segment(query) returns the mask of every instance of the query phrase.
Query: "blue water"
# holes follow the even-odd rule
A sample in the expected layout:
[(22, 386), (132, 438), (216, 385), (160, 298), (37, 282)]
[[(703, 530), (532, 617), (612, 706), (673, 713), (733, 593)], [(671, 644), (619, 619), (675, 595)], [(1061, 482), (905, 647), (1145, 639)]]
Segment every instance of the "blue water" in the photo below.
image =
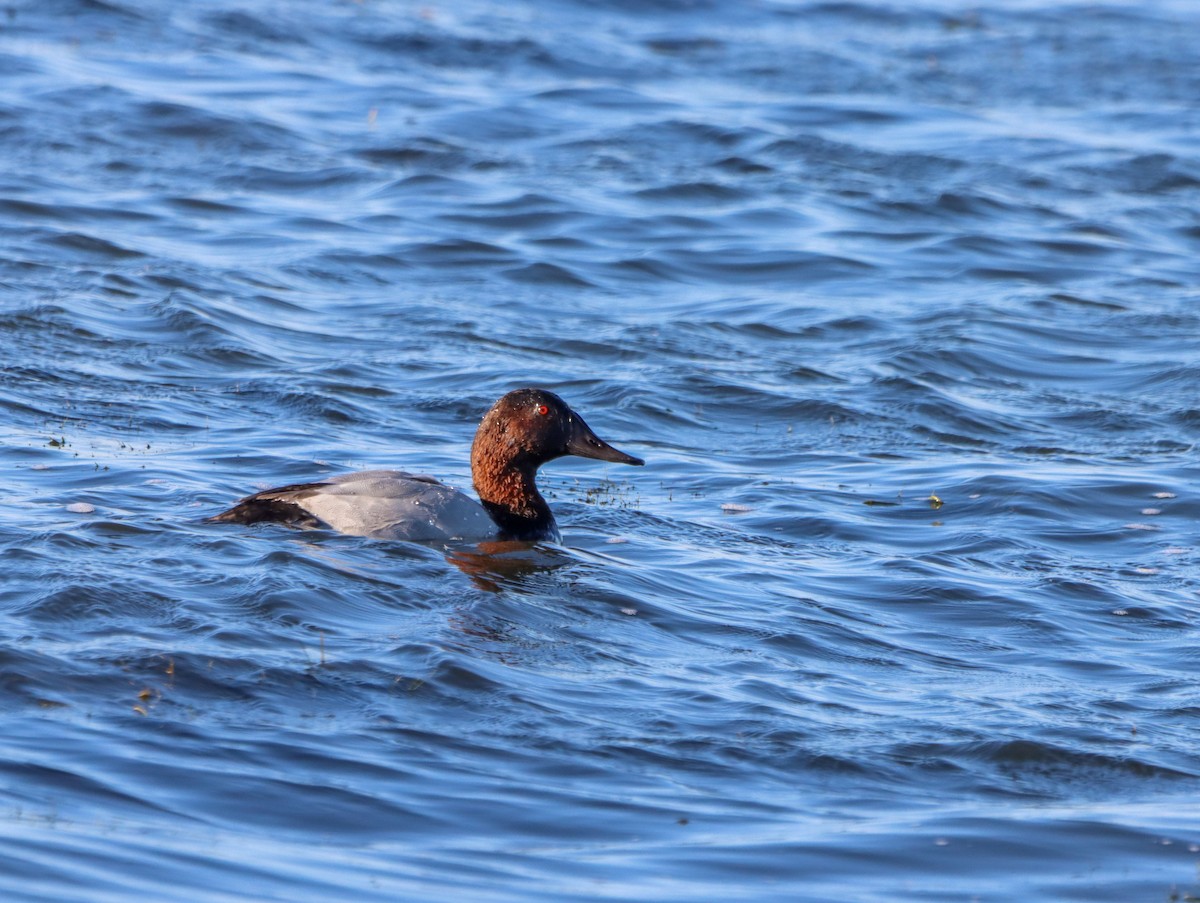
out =
[[(1168, 900), (1200, 895), (1200, 561), (1196, 445), (1200, 430), (1200, 8), (1189, 2), (621, 2), (486, 3), (20, 0), (0, 10), (0, 557), (0, 897), (28, 900)], [(542, 472), (565, 542), (502, 554), (203, 522), (252, 490), (359, 468), (402, 466), (469, 486), (468, 450), (478, 418), (505, 390), (537, 384), (562, 394), (606, 440), (648, 461), (642, 469), (564, 458)]]

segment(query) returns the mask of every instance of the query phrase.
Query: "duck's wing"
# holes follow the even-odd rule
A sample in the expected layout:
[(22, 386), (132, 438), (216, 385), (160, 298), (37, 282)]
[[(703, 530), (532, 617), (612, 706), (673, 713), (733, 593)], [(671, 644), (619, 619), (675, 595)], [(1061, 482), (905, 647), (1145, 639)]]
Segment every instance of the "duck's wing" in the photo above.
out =
[(337, 475), (326, 480), (271, 489), (249, 496), (227, 511), (212, 518), (216, 522), (249, 524), (271, 521), (299, 527), (332, 529), (345, 534), (418, 541), (485, 538), (496, 534), (496, 527), (482, 506), (462, 493), (428, 476), (400, 471), (376, 470)]

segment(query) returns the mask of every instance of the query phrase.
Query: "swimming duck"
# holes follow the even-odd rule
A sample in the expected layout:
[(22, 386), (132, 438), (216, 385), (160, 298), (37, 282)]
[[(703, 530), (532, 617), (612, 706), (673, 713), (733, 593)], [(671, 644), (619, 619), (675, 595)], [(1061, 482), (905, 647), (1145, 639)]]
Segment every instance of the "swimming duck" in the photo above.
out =
[(231, 508), (209, 519), (214, 522), (247, 524), (275, 522), (306, 528), (325, 528), (352, 535), (418, 541), (492, 539), (531, 541), (562, 539), (552, 512), (535, 486), (538, 467), (565, 454), (639, 466), (645, 461), (616, 449), (596, 436), (583, 419), (556, 394), (537, 388), (521, 388), (502, 396), (484, 416), (476, 433), (471, 452), (472, 477), (480, 503), (430, 476), (391, 470), (372, 470), (339, 475), (320, 481), (269, 489), (246, 497)]

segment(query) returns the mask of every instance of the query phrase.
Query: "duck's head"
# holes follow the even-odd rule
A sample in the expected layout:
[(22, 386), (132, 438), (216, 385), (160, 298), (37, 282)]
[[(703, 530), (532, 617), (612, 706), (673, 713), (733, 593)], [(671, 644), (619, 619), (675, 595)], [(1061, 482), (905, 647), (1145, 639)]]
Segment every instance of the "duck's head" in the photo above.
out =
[(483, 418), (476, 436), (472, 454), (473, 461), (479, 455), (505, 459), (519, 466), (537, 466), (560, 457), (570, 455), (632, 465), (644, 465), (644, 460), (618, 450), (597, 436), (578, 413), (574, 412), (557, 394), (538, 388), (523, 388), (508, 393), (498, 400)]

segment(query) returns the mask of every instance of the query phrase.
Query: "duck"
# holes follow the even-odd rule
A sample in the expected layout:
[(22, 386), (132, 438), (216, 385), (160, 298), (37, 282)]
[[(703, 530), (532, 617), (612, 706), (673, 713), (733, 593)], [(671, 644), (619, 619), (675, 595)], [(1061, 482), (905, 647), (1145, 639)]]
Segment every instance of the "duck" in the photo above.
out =
[(536, 486), (537, 471), (543, 464), (567, 455), (638, 466), (644, 465), (644, 460), (619, 450), (598, 437), (579, 414), (554, 392), (533, 387), (516, 389), (502, 396), (484, 415), (475, 434), (470, 457), (473, 484), (480, 501), (430, 476), (398, 470), (370, 470), (341, 474), (317, 481), (269, 489), (247, 496), (227, 510), (209, 518), (209, 522), (233, 524), (279, 523), (299, 528), (332, 530), (347, 535), (421, 542), (488, 540), (535, 542), (563, 541), (553, 513)]

